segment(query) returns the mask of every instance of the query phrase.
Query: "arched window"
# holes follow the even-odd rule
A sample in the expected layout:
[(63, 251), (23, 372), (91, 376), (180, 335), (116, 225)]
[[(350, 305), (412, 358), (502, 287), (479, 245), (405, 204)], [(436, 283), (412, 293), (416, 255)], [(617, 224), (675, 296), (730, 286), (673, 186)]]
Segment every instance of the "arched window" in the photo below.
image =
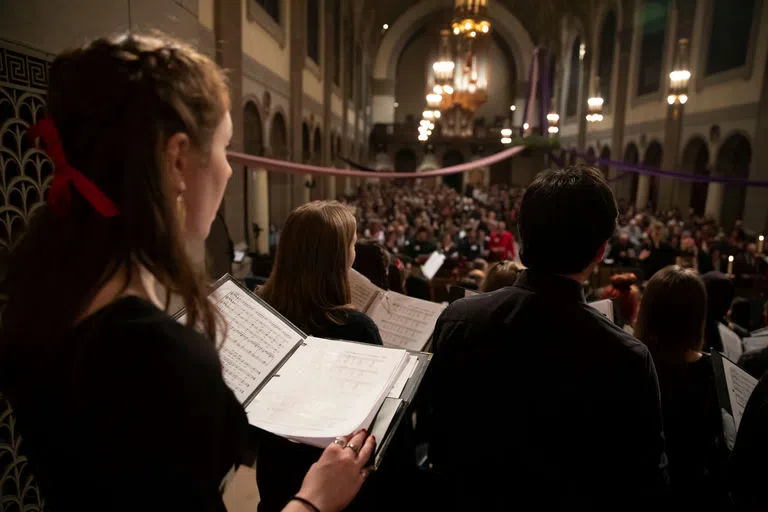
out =
[(578, 96), (580, 76), (580, 65), (581, 61), (580, 56), (581, 38), (576, 38), (573, 45), (570, 58), (570, 67), (567, 94), (566, 111), (566, 117), (571, 117), (576, 115), (579, 100)]
[(599, 80), (602, 97), (606, 106), (609, 102), (609, 97), (611, 90), (612, 67), (613, 63), (617, 26), (617, 19), (615, 10), (610, 10), (605, 17), (600, 34), (599, 45), (598, 49), (599, 53), (597, 72)]
[(741, 0), (737, 1), (713, 0), (713, 4), (711, 32), (707, 52), (705, 74), (710, 75), (737, 68), (746, 65), (753, 18), (759, 15), (755, 11), (756, 0)]
[(661, 85), (666, 28), (668, 17), (668, 6), (669, 0), (645, 0), (642, 9), (642, 18), (640, 53), (638, 73), (637, 95), (640, 96), (660, 91)]

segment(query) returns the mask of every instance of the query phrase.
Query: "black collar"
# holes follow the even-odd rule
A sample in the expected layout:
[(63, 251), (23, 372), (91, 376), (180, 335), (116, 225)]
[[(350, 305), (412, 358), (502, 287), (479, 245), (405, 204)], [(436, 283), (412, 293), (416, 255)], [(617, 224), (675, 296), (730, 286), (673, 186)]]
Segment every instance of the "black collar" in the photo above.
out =
[(533, 270), (528, 269), (523, 271), (516, 281), (515, 286), (548, 296), (552, 296), (567, 301), (571, 301), (586, 302), (583, 287), (576, 281), (572, 279), (558, 275), (538, 272)]

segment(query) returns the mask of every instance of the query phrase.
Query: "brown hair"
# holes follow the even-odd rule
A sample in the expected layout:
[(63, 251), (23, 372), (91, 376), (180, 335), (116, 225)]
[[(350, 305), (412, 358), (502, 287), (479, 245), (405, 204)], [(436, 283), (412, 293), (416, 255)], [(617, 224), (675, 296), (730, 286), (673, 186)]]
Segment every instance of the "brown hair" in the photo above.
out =
[(522, 267), (514, 261), (510, 260), (504, 260), (492, 264), (488, 272), (482, 287), (482, 292), (489, 292), (497, 290), (504, 287), (513, 285), (522, 269)]
[(666, 267), (654, 275), (646, 286), (640, 308), (635, 333), (636, 337), (645, 343), (651, 352), (657, 365), (679, 364), (685, 361), (685, 356), (688, 351), (701, 351), (703, 342), (707, 295), (703, 281), (694, 271), (675, 265)]
[(207, 300), (207, 278), (188, 256), (175, 200), (162, 156), (168, 138), (183, 131), (206, 158), (214, 132), (229, 108), (229, 91), (223, 73), (212, 60), (188, 46), (165, 38), (134, 35), (98, 39), (82, 48), (60, 54), (51, 65), (46, 115), (55, 122), (69, 164), (87, 177), (119, 207), (120, 215), (104, 219), (78, 192), (72, 191), (70, 213), (57, 217), (46, 204), (32, 219), (25, 235), (12, 253), (3, 287), (8, 296), (3, 321), (0, 349), (20, 350), (39, 359), (41, 350), (50, 350), (62, 333), (76, 323), (102, 286), (123, 269), (127, 271), (125, 287), (130, 283), (135, 265), (144, 265), (160, 283), (182, 297), (189, 324), (199, 326), (214, 343), (217, 319), (214, 307)]
[(356, 231), (355, 217), (349, 208), (335, 201), (315, 201), (299, 207), (288, 216), (281, 234), (272, 272), (260, 294), (270, 305), (301, 329), (310, 334), (331, 322), (337, 324), (344, 323), (343, 311), (352, 302), (348, 275), (350, 250)]

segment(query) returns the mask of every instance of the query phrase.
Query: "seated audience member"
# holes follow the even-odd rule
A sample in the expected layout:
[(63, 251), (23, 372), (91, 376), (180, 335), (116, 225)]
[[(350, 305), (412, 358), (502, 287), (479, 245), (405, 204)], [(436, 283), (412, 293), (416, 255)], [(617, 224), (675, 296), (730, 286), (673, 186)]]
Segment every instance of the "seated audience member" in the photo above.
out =
[(357, 242), (355, 245), (356, 256), (352, 267), (361, 274), (368, 278), (371, 282), (380, 288), (387, 290), (389, 282), (388, 272), (390, 261), (389, 254), (383, 245), (373, 240), (363, 240)]
[(636, 336), (649, 347), (658, 373), (673, 503), (677, 510), (719, 511), (727, 500), (724, 490), (724, 470), (727, 454), (724, 445), (723, 432), (710, 356), (702, 351), (707, 294), (704, 284), (694, 271), (677, 266), (670, 266), (656, 273), (645, 289), (635, 330)]
[[(437, 321), (428, 400), (432, 412), (429, 456), (435, 470), (443, 479), (444, 510), (509, 510), (525, 495), (539, 510), (653, 510), (656, 497), (665, 490), (664, 442), (656, 372), (648, 349), (586, 304), (581, 285), (600, 262), (616, 227), (617, 209), (611, 189), (599, 171), (582, 165), (540, 173), (523, 195), (518, 224), (523, 244), (522, 261), (526, 268), (514, 286), (452, 303)], [(478, 425), (501, 429), (503, 440), (484, 450)]]
[[(382, 341), (377, 327), (367, 315), (352, 308), (348, 273), (355, 259), (356, 221), (350, 209), (334, 201), (317, 201), (300, 206), (289, 215), (283, 228), (272, 273), (259, 295), (277, 311), (304, 332), (312, 336), (361, 342), (381, 345)], [(306, 472), (319, 455), (317, 448), (292, 442), (281, 437), (260, 431), (261, 439), (258, 449), (256, 473), (260, 496), (259, 512), (279, 511), (297, 491)]]
[(459, 250), (459, 246), (454, 242), (453, 237), (449, 231), (443, 234), (440, 246), (438, 248), (439, 251), (446, 256), (446, 260), (457, 261), (460, 259), (461, 255)]
[(500, 261), (506, 259), (515, 259), (515, 252), (514, 237), (506, 228), (506, 223), (503, 221), (495, 221), (495, 228), (490, 238), (490, 242), (488, 247), (490, 251), (491, 257), (494, 261)]
[(676, 258), (676, 251), (669, 243), (665, 241), (666, 233), (666, 229), (663, 223), (659, 222), (655, 222), (649, 229), (649, 241), (643, 247), (638, 258), (641, 262), (643, 269), (645, 279), (649, 280), (656, 272), (667, 266), (675, 264)]
[(504, 260), (491, 265), (482, 287), (482, 292), (491, 292), (507, 286), (512, 286), (515, 282), (523, 269), (519, 264), (514, 261), (508, 260)]
[(435, 244), (430, 239), (430, 229), (422, 226), (418, 229), (417, 234), (415, 239), (409, 242), (404, 251), (406, 255), (414, 260), (418, 264), (423, 264), (436, 249)]
[(768, 509), (768, 495), (765, 484), (768, 480), (768, 434), (768, 375), (763, 375), (754, 389), (745, 408), (739, 427), (734, 447), (729, 461), (728, 476), (730, 494), (735, 506), (735, 510), (742, 512), (762, 512)]
[(460, 242), (459, 246), (459, 250), (463, 258), (470, 261), (475, 259), (481, 257), (483, 247), (481, 242), (477, 235), (477, 231), (473, 228), (467, 230), (466, 235)]
[(757, 247), (755, 243), (748, 243), (744, 252), (737, 255), (734, 262), (734, 273), (737, 287), (750, 287), (754, 285), (756, 277), (764, 273), (765, 263), (757, 253)]
[(626, 324), (634, 327), (640, 305), (640, 291), (636, 284), (637, 279), (634, 273), (627, 273), (625, 274), (618, 274), (611, 276), (611, 284), (604, 288), (599, 295), (599, 299), (617, 299), (621, 312), (621, 316)]
[(621, 232), (611, 245), (611, 249), (607, 259), (611, 260), (613, 265), (620, 267), (630, 267), (635, 265), (637, 255), (635, 247), (631, 241), (629, 233), (625, 232)]
[[(62, 180), (63, 188), (51, 187), (47, 202), (33, 213), (25, 234), (11, 251), (2, 289), (6, 295), (0, 337), (0, 388), (15, 410), (15, 427), (48, 511), (225, 511), (221, 493), (233, 469), (243, 462), (248, 428), (244, 409), (224, 380), (216, 343), (221, 340), (217, 311), (207, 297), (210, 281), (186, 249), (200, 246), (208, 236), (232, 172), (226, 152), (233, 132), (226, 74), (208, 57), (184, 44), (160, 37), (129, 34), (100, 39), (57, 56), (50, 66), (46, 119), (36, 126), (55, 163), (54, 183)], [(371, 437), (358, 456), (336, 444), (316, 453), (306, 477), (302, 474), (280, 507), (292, 512), (306, 510), (306, 504), (290, 499), (294, 494), (326, 512), (342, 510), (363, 482), (362, 469), (374, 447)], [(187, 320), (182, 324), (167, 314), (168, 305), (158, 297), (158, 290), (176, 292), (185, 305)], [(0, 510), (35, 510), (6, 493), (8, 487), (0, 486)], [(1, 467), (0, 481), (13, 474), (13, 467)], [(66, 172), (79, 184), (69, 190)], [(348, 440), (360, 446), (364, 435)], [(28, 481), (14, 482), (27, 489)]]
[(707, 317), (705, 329), (705, 349), (722, 353), (736, 363), (743, 352), (741, 341), (738, 335), (727, 326), (727, 320), (726, 316), (734, 296), (734, 287), (732, 281), (726, 275), (713, 271), (702, 276), (707, 290)]
[(486, 273), (481, 270), (477, 269), (473, 269), (468, 273), (467, 278), (472, 280), (476, 283), (477, 289), (482, 289), (482, 287), (486, 278)]
[(677, 258), (676, 259), (677, 265), (683, 268), (690, 268), (698, 271), (698, 261), (699, 263), (698, 249), (696, 246), (694, 238), (689, 236), (685, 236), (681, 240)]

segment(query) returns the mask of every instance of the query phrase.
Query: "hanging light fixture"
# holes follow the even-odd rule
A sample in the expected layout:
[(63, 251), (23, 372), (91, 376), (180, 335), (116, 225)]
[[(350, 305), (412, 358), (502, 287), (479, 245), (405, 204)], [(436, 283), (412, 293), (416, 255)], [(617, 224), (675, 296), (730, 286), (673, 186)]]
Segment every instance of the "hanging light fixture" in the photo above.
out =
[(670, 81), (669, 86), (669, 94), (667, 99), (668, 105), (681, 104), (685, 104), (688, 100), (688, 86), (691, 75), (688, 63), (688, 39), (683, 38), (678, 41), (678, 50), (674, 69), (670, 72), (669, 77)]
[(487, 0), (456, 0), (455, 5), (452, 27), (453, 34), (462, 36), (468, 38), (475, 38), (481, 34), (488, 34), (491, 30), (491, 24), (488, 14)]
[(560, 117), (556, 112), (551, 112), (547, 114), (547, 120), (549, 125), (548, 128), (548, 133), (553, 136), (559, 133), (559, 129), (558, 125)]
[(588, 113), (586, 116), (587, 122), (601, 122), (603, 119), (603, 110), (604, 100), (600, 92), (599, 76), (595, 76), (595, 94), (587, 100), (588, 105)]

